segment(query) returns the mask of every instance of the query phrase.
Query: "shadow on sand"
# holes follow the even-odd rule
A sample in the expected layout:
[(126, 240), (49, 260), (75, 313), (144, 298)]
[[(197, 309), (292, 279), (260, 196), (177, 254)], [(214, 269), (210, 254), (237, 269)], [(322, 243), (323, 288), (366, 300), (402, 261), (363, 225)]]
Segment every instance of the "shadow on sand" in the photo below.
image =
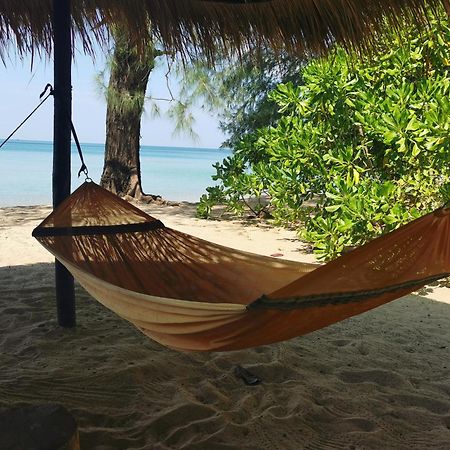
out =
[[(450, 441), (450, 305), (418, 297), (409, 296), (378, 309), (311, 334), (280, 344), (232, 353), (180, 353), (167, 349), (152, 341), (89, 297), (81, 288), (77, 288), (78, 326), (74, 329), (59, 329), (55, 319), (52, 263), (0, 268), (0, 406), (22, 403), (60, 403), (76, 417), (80, 428), (81, 449), (166, 449), (171, 448), (210, 449), (397, 448), (402, 449), (447, 448)], [(263, 379), (262, 385), (247, 387), (233, 376), (235, 364), (242, 364)]]

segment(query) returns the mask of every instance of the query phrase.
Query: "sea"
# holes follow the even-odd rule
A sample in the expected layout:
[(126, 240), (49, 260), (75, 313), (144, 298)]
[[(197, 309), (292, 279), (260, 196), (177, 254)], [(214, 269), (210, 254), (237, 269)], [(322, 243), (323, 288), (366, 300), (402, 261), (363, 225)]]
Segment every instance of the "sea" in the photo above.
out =
[[(214, 163), (221, 161), (232, 153), (229, 149), (179, 147), (141, 146), (141, 157), (142, 186), (145, 193), (160, 195), (167, 200), (197, 202), (208, 186), (215, 185), (211, 177), (215, 174)], [(52, 156), (53, 146), (52, 142), (40, 141), (10, 140), (0, 150), (0, 207), (12, 206), (51, 205), (52, 201), (51, 187), (52, 183)], [(98, 184), (103, 168), (104, 144), (81, 144), (85, 162), (89, 170), (89, 176)], [(72, 190), (76, 189), (84, 180), (84, 176), (76, 177), (81, 164), (76, 149), (72, 144)]]

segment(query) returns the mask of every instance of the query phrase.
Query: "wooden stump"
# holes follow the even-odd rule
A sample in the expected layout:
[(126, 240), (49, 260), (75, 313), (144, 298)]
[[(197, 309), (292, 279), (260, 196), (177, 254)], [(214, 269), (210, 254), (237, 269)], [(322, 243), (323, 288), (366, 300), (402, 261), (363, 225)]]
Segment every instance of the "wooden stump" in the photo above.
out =
[(0, 408), (0, 449), (5, 450), (80, 450), (78, 431), (76, 422), (72, 415), (62, 406), (50, 404), (38, 405), (17, 406), (9, 408)]

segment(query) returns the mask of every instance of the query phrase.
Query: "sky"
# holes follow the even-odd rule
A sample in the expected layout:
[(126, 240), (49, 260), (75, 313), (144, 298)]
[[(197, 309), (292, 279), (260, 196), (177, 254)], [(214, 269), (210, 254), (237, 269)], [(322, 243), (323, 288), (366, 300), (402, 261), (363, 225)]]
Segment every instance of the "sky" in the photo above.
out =
[[(39, 95), (47, 83), (53, 84), (53, 66), (51, 60), (35, 59), (32, 68), (30, 57), (22, 60), (11, 53), (5, 67), (0, 61), (0, 140), (6, 138), (15, 128), (34, 108), (39, 102)], [(98, 84), (95, 80), (96, 76), (105, 66), (105, 58), (99, 49), (96, 53), (96, 62), (76, 49), (72, 70), (73, 102), (73, 122), (81, 143), (105, 143), (105, 133), (106, 102), (99, 92)], [(173, 136), (174, 124), (162, 114), (160, 118), (152, 118), (150, 114), (144, 113), (141, 126), (141, 145), (201, 147), (216, 148), (226, 139), (218, 127), (218, 119), (203, 111), (200, 105), (192, 110), (195, 119), (194, 130), (199, 138), (194, 141), (188, 134)], [(52, 141), (53, 103), (50, 97), (46, 102), (20, 130), (14, 135), (14, 139), (37, 140)], [(169, 98), (164, 74), (167, 70), (163, 61), (151, 74), (148, 87), (153, 97)], [(171, 89), (176, 93), (178, 84), (174, 80)], [(167, 102), (159, 102), (163, 112), (167, 107)]]

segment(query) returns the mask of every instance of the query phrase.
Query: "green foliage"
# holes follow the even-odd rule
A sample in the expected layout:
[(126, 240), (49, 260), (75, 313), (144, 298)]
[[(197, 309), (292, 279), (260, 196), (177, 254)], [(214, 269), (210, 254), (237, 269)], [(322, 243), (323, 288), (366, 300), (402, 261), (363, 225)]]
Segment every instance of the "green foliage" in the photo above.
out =
[[(114, 46), (109, 51), (106, 67), (98, 73), (95, 80), (99, 95), (105, 98), (109, 107), (115, 110), (117, 114), (126, 115), (132, 114), (140, 119), (145, 108), (150, 113), (151, 117), (158, 117), (163, 114), (173, 121), (174, 125), (173, 135), (188, 134), (194, 142), (198, 137), (193, 128), (195, 119), (191, 109), (196, 99), (194, 95), (190, 97), (185, 92), (190, 92), (194, 87), (199, 85), (200, 80), (193, 81), (194, 72), (180, 70), (182, 66), (176, 66), (174, 57), (157, 48), (156, 42), (147, 42), (147, 46), (143, 49), (138, 48), (131, 40), (127, 31), (113, 26), (111, 30)], [(167, 68), (166, 77), (167, 97), (156, 97), (151, 94), (151, 85), (147, 96), (147, 81), (151, 73), (156, 67), (164, 64)], [(173, 94), (171, 87), (171, 78), (175, 79), (181, 75), (185, 75), (183, 82), (183, 91), (177, 98)], [(126, 75), (135, 74), (139, 82), (131, 88)], [(116, 83), (112, 83), (108, 77), (115, 72)], [(167, 104), (169, 108), (161, 108), (161, 103)]]
[[(110, 30), (114, 40), (114, 48), (110, 55), (109, 61), (107, 67), (97, 75), (97, 85), (100, 91), (104, 93), (108, 106), (123, 115), (132, 114), (140, 117), (144, 109), (146, 81), (143, 86), (139, 79), (147, 80), (150, 73), (153, 69), (155, 65), (155, 59), (163, 53), (156, 49), (154, 45), (149, 44), (145, 47), (144, 51), (140, 51), (137, 46), (133, 44), (127, 31), (118, 27), (114, 27)], [(115, 83), (110, 82), (106, 86), (105, 77), (107, 71), (115, 73)], [(138, 82), (130, 83), (130, 74), (138, 76)]]
[[(381, 233), (389, 231), (441, 205), (450, 198), (450, 30), (447, 19), (439, 20), (431, 18), (428, 32), (418, 36), (415, 30), (406, 30), (402, 37), (392, 36), (390, 48), (382, 48), (369, 59), (356, 60), (338, 48), (328, 58), (313, 61), (304, 68), (300, 87), (290, 83), (280, 85), (268, 96), (278, 107), (280, 117), (275, 125), (262, 128), (243, 139), (236, 148), (236, 153), (216, 169), (223, 200), (234, 202), (237, 193), (241, 199), (259, 194), (250, 187), (257, 186), (270, 197), (273, 217), (283, 223), (304, 223), (301, 236), (311, 242), (320, 258), (332, 259), (348, 247), (359, 245)], [(307, 201), (314, 207), (312, 212), (304, 208)]]
[(202, 196), (196, 213), (203, 218), (210, 217), (213, 206), (220, 203), (226, 203), (227, 210), (235, 214), (241, 214), (249, 210), (254, 216), (263, 216), (267, 211), (267, 203), (264, 198), (268, 195), (268, 182), (264, 172), (266, 165), (261, 162), (253, 164), (251, 172), (248, 168), (248, 165), (243, 155), (237, 152), (233, 156), (225, 158), (221, 164), (217, 163), (213, 165), (216, 170), (216, 175), (213, 176), (213, 180), (221, 182), (219, 185), (207, 188), (207, 193)]
[(267, 92), (275, 89), (278, 84), (294, 80), (299, 81), (300, 72), (305, 62), (287, 54), (275, 54), (269, 50), (258, 52), (258, 57), (251, 51), (239, 57), (233, 58), (225, 57), (212, 68), (203, 60), (199, 59), (195, 62), (178, 68), (178, 73), (183, 82), (179, 97), (183, 103), (190, 105), (201, 100), (203, 109), (213, 112), (218, 112), (220, 120), (220, 127), (229, 137), (222, 145), (228, 147), (234, 147), (241, 139), (243, 135), (253, 132), (260, 127), (276, 123), (279, 117), (278, 106), (267, 97)]
[(253, 132), (263, 126), (272, 125), (276, 123), (280, 116), (277, 105), (268, 98), (267, 93), (273, 90), (279, 83), (287, 83), (294, 80), (299, 84), (301, 79), (301, 70), (305, 63), (304, 60), (285, 54), (274, 54), (269, 50), (259, 55), (259, 59), (255, 60), (247, 55), (233, 65), (227, 64), (225, 70), (221, 71), (218, 85), (220, 94), (225, 101), (225, 106), (221, 113), (220, 127), (229, 137), (224, 144), (234, 148), (240, 141), (243, 135)]

